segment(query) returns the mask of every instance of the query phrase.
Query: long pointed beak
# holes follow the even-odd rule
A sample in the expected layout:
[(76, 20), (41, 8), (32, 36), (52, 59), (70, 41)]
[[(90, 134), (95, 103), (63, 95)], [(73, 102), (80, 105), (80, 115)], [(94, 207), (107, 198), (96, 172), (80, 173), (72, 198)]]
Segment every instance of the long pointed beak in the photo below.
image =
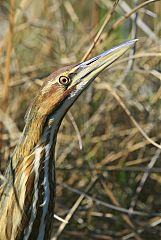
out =
[[(56, 114), (56, 122), (54, 119), (56, 126), (60, 126), (59, 125), (64, 115), (70, 107), (84, 90), (85, 90), (101, 71), (107, 67), (126, 52), (127, 50), (133, 46), (137, 40), (138, 39), (136, 39), (124, 43), (114, 47), (95, 57), (74, 66), (68, 66), (63, 74), (69, 78), (70, 79), (70, 83), (66, 88), (58, 87), (62, 90), (61, 93), (61, 98), (59, 101), (59, 107)], [(60, 77), (60, 73), (58, 76)], [(61, 72), (62, 75), (62, 72), (64, 69)]]
[(111, 64), (117, 59), (121, 56), (130, 48), (136, 43), (137, 39), (134, 39), (121, 44), (110, 49), (93, 58), (90, 59), (75, 66), (74, 71), (76, 73), (76, 77), (74, 80), (72, 85), (77, 85), (77, 87), (78, 89), (80, 84), (81, 86), (81, 88), (86, 88), (86, 84), (88, 86), (100, 72), (106, 68)]

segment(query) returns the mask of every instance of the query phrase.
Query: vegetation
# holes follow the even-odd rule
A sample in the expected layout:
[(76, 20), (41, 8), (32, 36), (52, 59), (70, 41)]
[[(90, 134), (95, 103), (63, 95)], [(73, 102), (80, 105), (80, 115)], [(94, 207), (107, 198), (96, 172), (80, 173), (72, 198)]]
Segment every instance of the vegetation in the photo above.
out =
[(53, 239), (96, 239), (103, 240), (120, 239), (124, 240), (131, 239), (157, 240), (161, 239), (161, 138), (161, 1), (153, 0), (144, 1), (132, 0), (107, 0), (80, 1), (74, 0), (33, 0), (0, 0), (0, 99), (1, 103), (0, 114), (0, 159), (1, 181), (5, 181), (3, 175), (10, 155), (16, 144), (25, 123), (24, 117), (27, 109), (42, 83), (44, 78), (53, 71), (65, 65), (76, 63), (96, 55), (113, 46), (129, 39), (138, 38), (139, 40), (134, 48), (99, 76), (91, 87), (81, 96), (64, 119), (59, 132), (56, 155), (57, 183), (57, 191), (56, 214), (64, 220), (63, 222), (55, 219), (53, 230)]

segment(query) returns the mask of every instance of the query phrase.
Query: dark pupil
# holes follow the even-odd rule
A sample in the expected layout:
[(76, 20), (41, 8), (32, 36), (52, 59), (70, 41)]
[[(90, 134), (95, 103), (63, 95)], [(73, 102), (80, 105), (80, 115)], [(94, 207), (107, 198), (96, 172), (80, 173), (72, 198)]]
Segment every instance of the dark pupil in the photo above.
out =
[(67, 83), (67, 79), (65, 78), (63, 78), (62, 81), (63, 83)]

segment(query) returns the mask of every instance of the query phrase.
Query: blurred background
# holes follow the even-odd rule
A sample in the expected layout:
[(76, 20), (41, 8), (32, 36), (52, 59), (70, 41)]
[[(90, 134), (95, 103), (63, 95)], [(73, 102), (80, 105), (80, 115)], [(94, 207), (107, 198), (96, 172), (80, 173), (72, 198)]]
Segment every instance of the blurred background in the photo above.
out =
[(87, 91), (77, 101), (66, 116), (59, 131), (56, 152), (57, 196), (55, 209), (57, 215), (62, 218), (64, 222), (55, 219), (54, 223), (52, 239), (97, 239), (102, 240), (121, 239), (125, 240), (132, 239), (157, 240), (161, 239), (161, 101), (161, 1), (150, 0), (146, 1), (132, 0), (122, 0), (118, 1), (106, 0), (58, 0), (0, 0), (0, 7), (0, 144), (0, 161), (1, 181), (10, 156), (16, 144), (25, 124), (25, 113), (43, 82), (43, 79), (55, 70), (63, 66), (79, 62), (92, 56), (96, 55), (113, 46), (129, 39), (140, 38), (135, 47), (101, 74)]

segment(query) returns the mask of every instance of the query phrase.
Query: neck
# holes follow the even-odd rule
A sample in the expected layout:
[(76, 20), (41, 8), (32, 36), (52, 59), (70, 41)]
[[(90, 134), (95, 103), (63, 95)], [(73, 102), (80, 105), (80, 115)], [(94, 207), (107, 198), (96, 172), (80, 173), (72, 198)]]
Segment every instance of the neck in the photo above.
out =
[(53, 157), (58, 129), (61, 121), (55, 123), (55, 115), (54, 115), (46, 119), (42, 118), (34, 118), (31, 122), (27, 122), (19, 143), (14, 152), (12, 157), (11, 172), (7, 175), (11, 176), (3, 191), (8, 194), (3, 194), (0, 202), (3, 215), (0, 219), (0, 225), (2, 226), (1, 222), (5, 219), (11, 218), (10, 225), (9, 222), (4, 230), (0, 228), (0, 238), (7, 239), (5, 234), (8, 234), (9, 239), (48, 239), (50, 234), (49, 231), (51, 227), (54, 211), (55, 185), (55, 167)]

